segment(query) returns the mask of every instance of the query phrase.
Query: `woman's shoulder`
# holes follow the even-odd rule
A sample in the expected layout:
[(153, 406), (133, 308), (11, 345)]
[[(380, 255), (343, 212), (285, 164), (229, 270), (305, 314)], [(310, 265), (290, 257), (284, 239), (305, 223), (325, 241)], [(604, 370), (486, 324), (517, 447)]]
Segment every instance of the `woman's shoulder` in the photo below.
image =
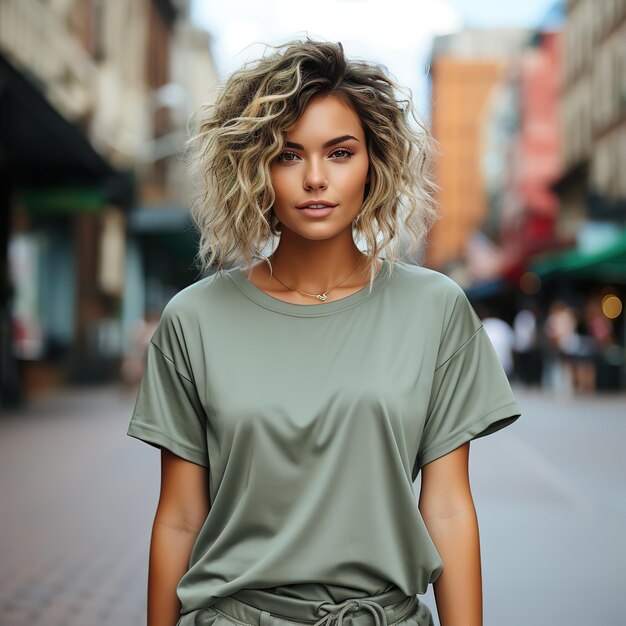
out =
[(437, 270), (405, 261), (394, 261), (392, 279), (398, 287), (397, 291), (416, 295), (420, 297), (426, 296), (453, 300), (464, 294), (462, 287), (449, 276)]
[(449, 327), (456, 327), (462, 333), (473, 333), (480, 325), (480, 321), (463, 289), (455, 280), (439, 271), (422, 266), (402, 261), (396, 262), (392, 276), (393, 287), (389, 292), (389, 297), (394, 300), (394, 310), (409, 312), (414, 318), (419, 319), (422, 327), (430, 329), (428, 332), (438, 333), (443, 336)]
[(162, 310), (161, 320), (167, 324), (178, 322), (193, 322), (199, 319), (208, 319), (213, 313), (216, 307), (224, 304), (232, 293), (232, 283), (227, 277), (235, 269), (228, 269), (210, 274), (185, 287), (173, 295)]
[(401, 262), (398, 266), (398, 287), (397, 292), (411, 295), (398, 296), (406, 306), (420, 322), (420, 327), (439, 339), (438, 361), (443, 364), (460, 346), (464, 345), (482, 328), (482, 322), (474, 309), (462, 287), (450, 277), (436, 270)]

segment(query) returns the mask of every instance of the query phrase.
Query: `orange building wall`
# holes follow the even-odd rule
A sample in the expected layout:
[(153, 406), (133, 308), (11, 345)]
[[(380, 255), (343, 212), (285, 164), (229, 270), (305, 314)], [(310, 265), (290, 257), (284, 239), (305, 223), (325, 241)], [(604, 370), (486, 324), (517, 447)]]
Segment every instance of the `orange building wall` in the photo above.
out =
[(442, 268), (447, 262), (464, 256), (463, 252), (466, 240), (485, 218), (487, 201), (480, 171), (481, 131), (484, 107), (494, 85), (498, 83), (505, 68), (503, 62), (481, 61), (469, 61), (440, 58), (433, 61), (431, 68), (432, 82), (432, 109), (431, 120), (433, 133), (438, 143), (439, 154), (434, 165), (435, 180), (441, 189), (437, 196), (441, 218), (431, 229), (424, 265), (435, 268)]

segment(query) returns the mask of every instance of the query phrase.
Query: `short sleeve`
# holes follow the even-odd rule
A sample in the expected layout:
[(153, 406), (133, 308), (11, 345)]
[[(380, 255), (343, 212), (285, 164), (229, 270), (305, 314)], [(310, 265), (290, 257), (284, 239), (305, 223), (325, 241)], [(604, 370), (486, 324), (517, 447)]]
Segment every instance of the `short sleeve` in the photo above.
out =
[(416, 470), (421, 469), (426, 464), (450, 452), (468, 441), (491, 434), (513, 423), (522, 414), (494, 347), (486, 331), (463, 291), (459, 288), (459, 293), (442, 340), (438, 361), (434, 372), (428, 410), (416, 461)]
[(169, 312), (164, 311), (158, 327), (147, 347), (144, 370), (127, 434), (158, 448), (165, 448), (184, 459), (208, 468), (209, 464), (206, 439), (206, 415), (199, 398), (196, 387), (183, 362), (177, 363), (173, 354), (178, 353), (181, 342), (177, 340), (180, 330), (176, 328)]

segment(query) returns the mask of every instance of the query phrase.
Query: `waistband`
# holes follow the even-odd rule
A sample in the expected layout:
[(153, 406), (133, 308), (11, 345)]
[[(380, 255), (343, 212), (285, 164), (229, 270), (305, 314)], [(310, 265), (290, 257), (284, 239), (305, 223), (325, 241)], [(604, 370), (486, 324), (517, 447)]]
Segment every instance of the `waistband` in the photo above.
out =
[(314, 626), (360, 626), (362, 616), (369, 613), (373, 618), (375, 626), (391, 626), (413, 612), (419, 602), (417, 596), (408, 596), (397, 587), (380, 594), (368, 597), (349, 599), (337, 604), (325, 601), (307, 600), (268, 593), (261, 590), (247, 589), (238, 591), (234, 594), (220, 599), (212, 607), (246, 624), (257, 624), (261, 626), (288, 626), (289, 622), (298, 621), (310, 623)]

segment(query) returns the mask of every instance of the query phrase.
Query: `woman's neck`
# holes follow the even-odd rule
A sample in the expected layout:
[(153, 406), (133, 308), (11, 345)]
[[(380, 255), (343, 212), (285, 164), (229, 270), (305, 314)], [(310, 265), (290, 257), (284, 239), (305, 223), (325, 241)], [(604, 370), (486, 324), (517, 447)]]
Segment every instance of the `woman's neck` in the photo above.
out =
[[(297, 254), (290, 253), (288, 249), (279, 247), (270, 257), (272, 268), (272, 275), (265, 259), (243, 271), (252, 283), (272, 296), (292, 302), (312, 304), (319, 303), (313, 296), (332, 290), (325, 301), (330, 301), (345, 297), (358, 290), (370, 281), (368, 257), (355, 246), (334, 255), (317, 251), (313, 252), (300, 249)], [(381, 260), (375, 259), (375, 275), (380, 270)]]

